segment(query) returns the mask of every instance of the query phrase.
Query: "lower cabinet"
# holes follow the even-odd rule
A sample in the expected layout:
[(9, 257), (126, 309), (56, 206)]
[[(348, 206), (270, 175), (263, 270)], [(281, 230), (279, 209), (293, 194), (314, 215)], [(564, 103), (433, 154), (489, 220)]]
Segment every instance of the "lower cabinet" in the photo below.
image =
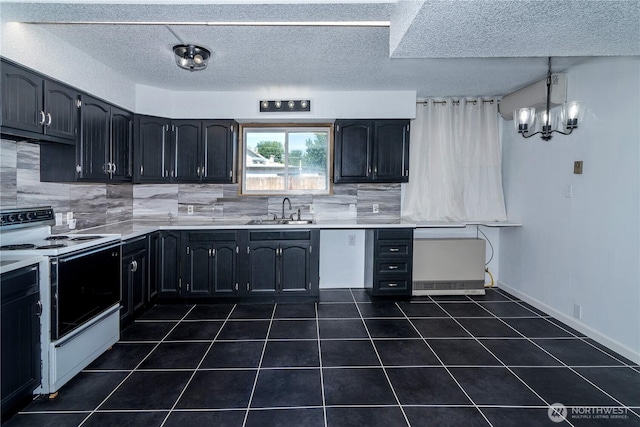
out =
[(239, 250), (237, 243), (237, 231), (211, 231), (209, 232), (183, 232), (183, 251), (182, 276), (184, 284), (183, 295), (188, 296), (234, 296), (238, 288), (237, 273), (237, 257)]
[(158, 298), (162, 300), (187, 300), (211, 301), (221, 298), (233, 297), (248, 301), (278, 301), (302, 299), (317, 299), (319, 283), (319, 230), (214, 230), (208, 231), (159, 232), (154, 244), (150, 246), (155, 267), (150, 274), (158, 282)]
[(0, 279), (2, 283), (0, 295), (2, 303), (0, 308), (1, 318), (0, 355), (1, 373), (1, 401), (2, 423), (24, 403), (31, 398), (34, 389), (39, 386), (41, 378), (40, 357), (40, 318), (42, 306), (39, 299), (38, 266), (34, 265), (3, 274)]
[(365, 237), (365, 285), (370, 295), (374, 297), (410, 297), (412, 290), (413, 235), (413, 229), (397, 228), (367, 230)]
[(130, 324), (138, 314), (148, 307), (150, 302), (149, 287), (149, 271), (148, 240), (147, 236), (143, 236), (123, 242), (122, 249), (121, 315), (120, 320), (121, 329)]
[(158, 293), (158, 298), (177, 297), (181, 296), (181, 279), (180, 274), (181, 256), (181, 233), (172, 231), (162, 231), (158, 233), (155, 249), (154, 247), (154, 276), (156, 280), (156, 285)]
[(318, 249), (319, 233), (316, 229), (295, 231), (249, 231), (249, 242), (247, 248), (248, 274), (246, 286), (246, 291), (251, 295), (265, 294), (296, 295), (309, 296), (318, 295), (319, 262)]

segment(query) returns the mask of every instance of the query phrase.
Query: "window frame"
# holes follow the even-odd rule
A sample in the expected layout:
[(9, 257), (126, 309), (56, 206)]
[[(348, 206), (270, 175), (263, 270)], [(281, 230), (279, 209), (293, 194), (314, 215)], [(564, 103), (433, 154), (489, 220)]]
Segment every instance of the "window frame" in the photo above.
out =
[[(333, 194), (333, 166), (334, 128), (333, 123), (250, 123), (248, 124), (240, 124), (239, 130), (238, 183), (238, 194), (242, 196), (289, 196), (314, 195), (321, 196)], [(248, 190), (245, 188), (246, 182), (246, 161), (247, 157), (246, 153), (247, 145), (245, 140), (246, 136), (246, 132), (252, 130), (263, 130), (269, 132), (275, 132), (282, 131), (286, 132), (305, 131), (326, 130), (328, 134), (327, 143), (327, 162), (326, 166), (327, 188), (323, 190), (287, 190), (286, 188), (278, 191), (268, 190)], [(285, 164), (286, 175), (288, 178), (288, 165)], [(285, 143), (285, 153), (288, 148)]]

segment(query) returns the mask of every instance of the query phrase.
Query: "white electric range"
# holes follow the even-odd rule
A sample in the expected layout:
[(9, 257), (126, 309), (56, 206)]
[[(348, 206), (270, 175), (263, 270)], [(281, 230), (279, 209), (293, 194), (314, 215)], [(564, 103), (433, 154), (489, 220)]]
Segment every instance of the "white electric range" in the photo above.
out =
[(51, 226), (55, 224), (55, 216), (52, 207), (1, 209), (0, 214), (0, 260), (9, 262), (13, 259), (27, 258), (31, 256), (43, 256), (44, 262), (39, 262), (41, 312), (42, 384), (33, 392), (41, 394), (54, 394), (68, 381), (119, 340), (120, 283), (121, 277), (121, 252), (119, 235), (102, 235), (75, 234), (51, 235)]

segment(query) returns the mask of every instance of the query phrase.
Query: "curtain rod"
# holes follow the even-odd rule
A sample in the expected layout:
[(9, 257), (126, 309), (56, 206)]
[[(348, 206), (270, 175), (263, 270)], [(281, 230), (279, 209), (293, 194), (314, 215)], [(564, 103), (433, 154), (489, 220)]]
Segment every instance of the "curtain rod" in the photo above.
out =
[[(416, 101), (416, 104), (428, 105), (429, 101), (433, 102), (433, 104), (439, 104), (445, 106), (446, 106), (447, 102), (446, 100), (439, 101), (433, 100), (424, 100), (420, 101)], [(491, 99), (483, 99), (482, 102), (485, 103), (493, 104), (495, 100)], [(477, 100), (465, 100), (465, 103), (470, 103), (474, 105), (478, 104), (477, 103)], [(460, 100), (455, 100), (451, 101), (453, 105), (458, 105), (460, 104)]]

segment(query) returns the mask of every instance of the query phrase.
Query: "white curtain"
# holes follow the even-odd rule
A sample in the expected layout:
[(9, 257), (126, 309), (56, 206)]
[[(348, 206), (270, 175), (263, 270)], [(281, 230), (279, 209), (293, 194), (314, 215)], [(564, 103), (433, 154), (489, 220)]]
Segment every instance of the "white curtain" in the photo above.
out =
[(410, 178), (405, 190), (402, 213), (404, 217), (414, 221), (455, 221), (466, 222), (506, 220), (501, 171), (501, 150), (498, 126), (497, 101), (491, 102), (479, 98), (471, 99), (431, 99), (417, 105), (416, 119), (412, 122), (410, 138)]

